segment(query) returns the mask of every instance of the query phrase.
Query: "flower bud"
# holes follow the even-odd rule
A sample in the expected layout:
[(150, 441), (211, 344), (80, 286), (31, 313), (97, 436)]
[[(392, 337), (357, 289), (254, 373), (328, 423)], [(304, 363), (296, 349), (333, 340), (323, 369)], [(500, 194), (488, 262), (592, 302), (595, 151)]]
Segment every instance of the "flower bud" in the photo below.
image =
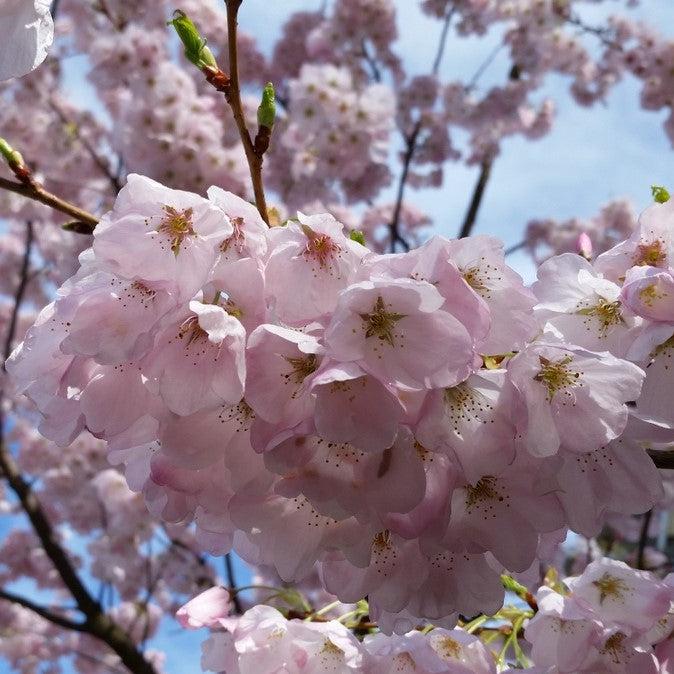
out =
[(196, 66), (201, 69), (207, 67), (207, 68), (218, 69), (217, 63), (211, 51), (206, 45), (206, 41), (200, 34), (196, 26), (190, 18), (182, 10), (176, 10), (173, 19), (166, 24), (173, 26), (184, 47), (184, 52), (187, 59)]
[(11, 169), (24, 166), (24, 160), (21, 154), (12, 147), (5, 139), (0, 137), (0, 153), (3, 157)]
[(576, 252), (587, 260), (591, 260), (593, 253), (593, 245), (591, 240), (587, 233), (583, 232), (578, 236), (576, 243)]
[(652, 185), (651, 189), (653, 197), (656, 202), (661, 204), (666, 202), (670, 200), (670, 195), (668, 191), (665, 187), (656, 185)]
[(258, 124), (261, 127), (266, 127), (270, 129), (273, 127), (276, 113), (275, 94), (273, 83), (267, 83), (263, 89), (262, 100), (258, 108), (257, 114)]

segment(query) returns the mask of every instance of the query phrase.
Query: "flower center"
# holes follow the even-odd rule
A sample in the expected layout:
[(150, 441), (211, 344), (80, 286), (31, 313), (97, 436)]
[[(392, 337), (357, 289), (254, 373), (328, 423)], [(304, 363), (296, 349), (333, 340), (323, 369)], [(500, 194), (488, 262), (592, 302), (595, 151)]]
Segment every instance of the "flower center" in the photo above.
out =
[(478, 294), (484, 299), (489, 299), (491, 295), (491, 289), (493, 284), (501, 280), (501, 275), (497, 267), (489, 264), (482, 257), (480, 266), (476, 265), (462, 270), (463, 277), (467, 284)]
[(245, 234), (243, 230), (244, 222), (242, 217), (235, 217), (230, 220), (233, 228), (233, 233), (220, 244), (219, 248), (221, 252), (226, 253), (232, 245), (238, 253), (242, 253), (245, 245)]
[(553, 361), (539, 355), (539, 359), (541, 369), (538, 374), (534, 377), (534, 380), (543, 384), (547, 390), (547, 398), (550, 403), (555, 395), (555, 394), (570, 387), (579, 386), (583, 385), (579, 383), (580, 373), (570, 370), (568, 366), (573, 361), (572, 357), (568, 355), (557, 361)]
[(318, 369), (318, 357), (314, 354), (310, 354), (302, 357), (292, 357), (284, 356), (284, 358), (290, 365), (292, 369), (282, 376), (288, 382), (292, 382), (299, 385), (310, 375)]
[(603, 604), (604, 600), (609, 597), (618, 600), (623, 600), (625, 593), (629, 591), (629, 588), (624, 580), (606, 573), (603, 573), (602, 577), (591, 583), (599, 590), (600, 596), (600, 603)]
[(448, 636), (443, 636), (432, 640), (432, 646), (439, 656), (446, 660), (459, 658), (461, 654), (461, 644), (455, 640)]
[(169, 237), (171, 249), (176, 256), (179, 253), (181, 245), (186, 237), (196, 235), (192, 225), (193, 208), (190, 208), (180, 211), (166, 204), (163, 208), (165, 214), (164, 218), (156, 230), (165, 234)]
[(579, 307), (575, 313), (589, 318), (585, 322), (587, 326), (590, 317), (599, 322), (599, 332), (601, 336), (606, 336), (612, 326), (624, 323), (622, 316), (621, 303), (618, 301), (611, 302), (605, 299), (601, 299), (597, 304), (587, 307)]
[(397, 322), (406, 317), (406, 315), (387, 311), (386, 306), (382, 297), (378, 296), (374, 306), (371, 312), (367, 314), (359, 314), (365, 326), (365, 335), (366, 339), (374, 336), (391, 346), (395, 346), (394, 335), (394, 329)]
[(468, 485), (466, 488), (466, 507), (469, 511), (476, 506), (495, 500), (500, 502), (504, 502), (504, 496), (502, 496), (497, 486), (497, 479), (492, 476), (484, 476), (474, 485)]
[(321, 651), (323, 653), (333, 657), (340, 657), (340, 658), (344, 656), (344, 651), (328, 638), (324, 642)]
[(613, 663), (620, 664), (624, 662), (622, 656), (626, 655), (623, 643), (626, 637), (625, 633), (617, 632), (607, 639), (601, 651), (602, 654), (609, 656)]
[(492, 410), (492, 406), (484, 395), (472, 388), (464, 382), (456, 386), (444, 389), (443, 396), (446, 410), (450, 418), (453, 430), (457, 435), (461, 435), (460, 427), (461, 423), (465, 423), (473, 421), (484, 423), (481, 417), (481, 415)]
[(662, 241), (657, 239), (649, 243), (643, 243), (638, 246), (634, 256), (634, 264), (640, 266), (646, 266), (661, 267), (666, 260), (667, 256)]
[(307, 242), (304, 250), (302, 254), (306, 257), (316, 260), (321, 268), (326, 268), (334, 257), (341, 251), (341, 247), (329, 236), (325, 234), (319, 234), (315, 232), (307, 226), (303, 224), (302, 229), (307, 238)]
[(179, 329), (178, 336), (181, 340), (186, 339), (186, 343), (185, 346), (188, 347), (195, 342), (208, 338), (208, 334), (199, 324), (197, 316), (191, 316), (182, 323)]
[(652, 308), (657, 301), (662, 299), (668, 295), (664, 292), (659, 292), (655, 283), (654, 283), (645, 287), (639, 291), (639, 296), (643, 303), (647, 306)]

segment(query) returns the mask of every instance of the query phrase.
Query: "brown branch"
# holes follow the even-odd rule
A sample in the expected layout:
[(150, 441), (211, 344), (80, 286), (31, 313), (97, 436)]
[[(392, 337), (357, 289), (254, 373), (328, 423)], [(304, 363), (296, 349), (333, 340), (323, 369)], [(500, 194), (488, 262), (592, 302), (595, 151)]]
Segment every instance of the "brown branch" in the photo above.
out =
[(91, 234), (99, 221), (94, 215), (64, 200), (49, 192), (40, 185), (34, 181), (29, 183), (17, 182), (0, 177), (0, 188), (39, 202), (55, 210), (68, 215), (76, 219), (83, 226), (75, 231), (77, 232)]
[(237, 589), (237, 585), (232, 562), (231, 553), (227, 553), (224, 558), (225, 568), (228, 586), (232, 591), (230, 594), (234, 607), (235, 611), (238, 615), (242, 615), (244, 613)]
[(637, 553), (636, 568), (641, 570), (645, 569), (645, 551), (648, 540), (648, 530), (649, 530), (653, 514), (653, 509), (651, 509), (642, 515), (642, 523), (638, 545)]
[(391, 221), (389, 224), (390, 240), (390, 253), (395, 252), (396, 243), (401, 243), (406, 250), (409, 250), (409, 245), (405, 239), (401, 236), (399, 229), (404, 193), (408, 178), (411, 164), (416, 151), (418, 138), (422, 127), (422, 123), (420, 119), (415, 125), (410, 135), (406, 137), (406, 149), (402, 159), (403, 166), (398, 185), (397, 195)]
[(229, 78), (222, 90), (232, 110), (233, 116), (238, 129), (248, 163), (257, 208), (264, 221), (269, 225), (269, 220), (262, 178), (263, 152), (256, 151), (255, 146), (247, 127), (241, 97), (238, 63), (237, 31), (238, 25), (238, 12), (243, 0), (225, 0), (227, 12), (228, 45), (229, 61)]
[(647, 452), (657, 468), (662, 469), (674, 469), (674, 450), (654, 450), (648, 449)]
[[(390, 239), (390, 252), (395, 252), (396, 244), (400, 243), (405, 250), (410, 250), (410, 245), (400, 233), (400, 219), (404, 197), (404, 193), (409, 175), (410, 167), (417, 149), (419, 138), (423, 125), (421, 117), (414, 126), (409, 136), (404, 136), (406, 147), (402, 160), (402, 170), (399, 180), (397, 194), (391, 221), (389, 225)], [(432, 75), (437, 75), (441, 64), (454, 11), (453, 6), (445, 18), (431, 71)]]
[(455, 8), (453, 5), (447, 13), (444, 22), (438, 47), (432, 69), (432, 74), (436, 76), (438, 75), (445, 49), (448, 34)]
[(525, 240), (523, 240), (505, 249), (504, 254), (506, 256), (510, 255), (526, 247), (527, 243)]
[(2, 369), (5, 370), (5, 362), (10, 356), (18, 322), (18, 317), (21, 303), (22, 303), (26, 288), (30, 279), (29, 270), (30, 260), (34, 238), (34, 233), (33, 226), (31, 221), (26, 221), (26, 240), (23, 259), (20, 274), (19, 284), (16, 291), (13, 308), (4, 344)]
[(81, 632), (88, 632), (85, 623), (78, 623), (67, 618), (54, 613), (50, 609), (38, 605), (25, 598), (0, 588), (0, 600), (4, 600), (21, 606), (29, 610), (50, 622), (60, 627), (70, 630)]
[(127, 633), (105, 613), (99, 602), (93, 598), (78, 576), (70, 560), (58, 541), (55, 533), (31, 487), (22, 475), (3, 442), (0, 446), (0, 468), (10, 487), (17, 497), (35, 532), (44, 550), (59, 574), (60, 578), (75, 600), (78, 610), (84, 614), (85, 620), (80, 631), (85, 631), (103, 641), (114, 651), (129, 670), (137, 674), (156, 674), (154, 667), (137, 648)]
[(459, 234), (459, 238), (463, 238), (469, 236), (476, 221), (478, 212), (491, 174), (493, 160), (489, 158), (482, 161), (480, 171), (469, 206), (467, 211)]

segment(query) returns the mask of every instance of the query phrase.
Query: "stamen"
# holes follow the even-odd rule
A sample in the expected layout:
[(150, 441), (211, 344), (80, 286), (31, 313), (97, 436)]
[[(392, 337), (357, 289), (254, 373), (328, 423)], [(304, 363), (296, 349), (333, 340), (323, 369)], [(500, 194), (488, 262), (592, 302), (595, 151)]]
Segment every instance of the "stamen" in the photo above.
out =
[(378, 296), (371, 313), (367, 314), (359, 314), (365, 325), (365, 335), (366, 339), (374, 336), (391, 346), (395, 346), (394, 335), (393, 331), (396, 323), (406, 317), (406, 315), (387, 311), (386, 306), (382, 297)]
[(192, 223), (193, 209), (190, 208), (180, 211), (171, 206), (165, 205), (163, 209), (166, 215), (156, 230), (168, 235), (171, 249), (175, 255), (178, 255), (181, 246), (184, 240), (187, 236), (196, 236)]
[(557, 361), (553, 361), (539, 355), (539, 361), (542, 368), (534, 378), (534, 380), (543, 384), (547, 390), (547, 396), (548, 402), (551, 402), (555, 395), (557, 393), (571, 387), (583, 386), (579, 381), (581, 373), (569, 369), (568, 366), (574, 359), (568, 355)]

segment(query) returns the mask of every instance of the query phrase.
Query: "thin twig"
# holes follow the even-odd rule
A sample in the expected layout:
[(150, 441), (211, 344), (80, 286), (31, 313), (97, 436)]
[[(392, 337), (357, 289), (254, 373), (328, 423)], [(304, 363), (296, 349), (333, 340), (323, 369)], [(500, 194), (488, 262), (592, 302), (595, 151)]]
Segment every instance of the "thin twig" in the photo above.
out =
[(477, 83), (488, 67), (492, 64), (499, 52), (503, 49), (504, 45), (503, 43), (499, 43), (487, 56), (483, 62), (478, 67), (473, 75), (470, 79), (465, 87), (465, 91), (471, 91), (476, 87)]
[(232, 110), (233, 116), (238, 129), (248, 163), (252, 182), (256, 206), (264, 221), (269, 225), (269, 220), (262, 178), (263, 155), (255, 150), (254, 144), (247, 127), (241, 97), (239, 77), (237, 37), (238, 12), (243, 0), (225, 0), (227, 12), (228, 47), (229, 59), (229, 82), (224, 90), (225, 96)]
[(381, 71), (375, 57), (370, 54), (367, 48), (367, 44), (365, 40), (363, 40), (361, 46), (362, 50), (361, 54), (370, 68), (372, 79), (379, 84), (382, 80), (382, 76)]
[(85, 149), (93, 161), (108, 180), (114, 191), (114, 195), (118, 194), (122, 187), (120, 178), (112, 171), (111, 166), (105, 158), (101, 157), (87, 138), (81, 133), (77, 124), (72, 122), (56, 102), (53, 98), (49, 100), (49, 104), (52, 109), (57, 115), (63, 124), (68, 125), (74, 125), (74, 130), (75, 136)]
[(527, 242), (523, 240), (505, 249), (504, 256), (508, 256), (526, 247)]
[(417, 146), (418, 137), (421, 131), (422, 125), (420, 119), (415, 125), (411, 133), (406, 139), (406, 148), (402, 162), (402, 171), (399, 179), (397, 195), (391, 221), (389, 224), (390, 238), (390, 252), (395, 252), (396, 244), (401, 243), (406, 250), (409, 250), (409, 245), (401, 235), (399, 229), (404, 193), (408, 178), (410, 168)]
[(469, 206), (467, 211), (459, 234), (459, 238), (463, 238), (469, 236), (476, 221), (478, 212), (482, 201), (491, 172), (493, 161), (490, 157), (483, 160), (480, 167), (480, 171)]
[(3, 358), (2, 369), (5, 370), (5, 363), (11, 353), (16, 332), (20, 308), (28, 284), (30, 279), (29, 268), (34, 236), (33, 225), (31, 221), (26, 221), (26, 239), (21, 269), (19, 279), (19, 284), (16, 291), (12, 312), (5, 339), (3, 354)]
[(653, 509), (651, 509), (642, 515), (642, 523), (638, 545), (637, 558), (637, 569), (643, 570), (645, 567), (645, 551), (648, 539), (648, 534), (653, 514)]
[(99, 220), (92, 214), (64, 200), (49, 192), (40, 185), (34, 182), (30, 184), (9, 180), (4, 178), (0, 178), (0, 188), (39, 202), (55, 210), (68, 215), (75, 219), (84, 226), (77, 233), (92, 233)]
[(50, 609), (40, 606), (25, 598), (0, 588), (0, 599), (19, 605), (31, 611), (37, 615), (54, 624), (63, 628), (79, 632), (86, 632), (89, 630), (84, 623), (79, 623), (54, 613)]
[(674, 450), (649, 450), (647, 452), (657, 468), (662, 469), (674, 469)]
[[(390, 252), (395, 252), (396, 244), (400, 243), (405, 250), (410, 250), (410, 245), (400, 233), (400, 219), (406, 186), (411, 165), (418, 146), (419, 137), (423, 126), (421, 117), (414, 126), (410, 135), (404, 137), (406, 147), (402, 160), (402, 169), (398, 184), (397, 195), (391, 220), (389, 224), (390, 240)], [(432, 68), (432, 74), (437, 75), (443, 56), (454, 9), (452, 8), (447, 14), (440, 37)]]
[(229, 589), (234, 590), (230, 594), (236, 613), (240, 615), (244, 613), (237, 589), (237, 585), (231, 555), (231, 553), (227, 553), (224, 558), (227, 581)]
[(448, 34), (455, 8), (453, 5), (448, 12), (445, 18), (438, 47), (432, 69), (432, 74), (436, 76), (438, 75), (445, 49)]

